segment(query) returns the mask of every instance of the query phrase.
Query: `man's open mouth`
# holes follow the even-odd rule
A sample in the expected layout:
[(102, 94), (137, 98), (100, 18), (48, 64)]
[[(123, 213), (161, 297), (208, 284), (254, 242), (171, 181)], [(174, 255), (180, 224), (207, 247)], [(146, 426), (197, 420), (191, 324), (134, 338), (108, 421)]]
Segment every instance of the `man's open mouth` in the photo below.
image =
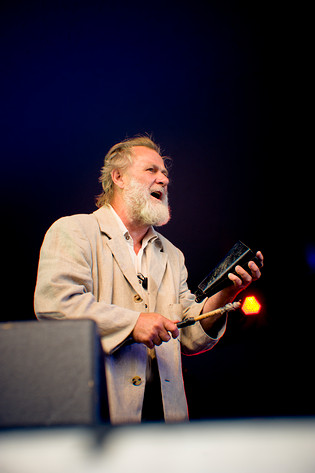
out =
[(153, 191), (152, 193), (151, 191), (151, 196), (152, 196), (157, 199), (160, 200), (162, 199), (162, 192), (160, 191)]

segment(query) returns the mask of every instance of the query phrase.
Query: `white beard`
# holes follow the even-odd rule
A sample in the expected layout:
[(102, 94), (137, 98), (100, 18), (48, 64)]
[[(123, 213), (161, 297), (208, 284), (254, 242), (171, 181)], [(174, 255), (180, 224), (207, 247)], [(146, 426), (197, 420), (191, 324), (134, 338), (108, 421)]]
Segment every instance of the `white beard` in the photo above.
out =
[[(130, 219), (140, 224), (159, 226), (166, 224), (170, 219), (170, 210), (168, 204), (168, 199), (167, 194), (162, 191), (163, 193), (161, 200), (156, 199), (149, 194), (153, 189), (149, 191), (147, 187), (136, 180), (137, 179), (131, 178), (129, 185), (125, 189), (124, 197), (127, 213)], [(161, 191), (161, 186), (156, 186), (156, 190)]]

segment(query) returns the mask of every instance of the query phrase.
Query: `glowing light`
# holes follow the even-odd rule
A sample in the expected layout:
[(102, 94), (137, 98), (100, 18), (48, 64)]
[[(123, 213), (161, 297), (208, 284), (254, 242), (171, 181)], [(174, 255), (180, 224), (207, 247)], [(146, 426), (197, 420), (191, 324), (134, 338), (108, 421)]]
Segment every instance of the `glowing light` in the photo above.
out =
[(252, 315), (257, 314), (259, 313), (261, 309), (261, 305), (258, 301), (255, 296), (247, 296), (244, 301), (241, 308), (244, 314), (247, 315)]

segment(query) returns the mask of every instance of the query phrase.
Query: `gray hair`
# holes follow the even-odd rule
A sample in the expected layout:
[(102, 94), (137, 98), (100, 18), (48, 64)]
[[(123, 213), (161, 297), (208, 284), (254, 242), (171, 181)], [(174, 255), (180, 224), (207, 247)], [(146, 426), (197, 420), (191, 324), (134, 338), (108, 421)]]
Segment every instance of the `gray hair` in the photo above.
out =
[(132, 150), (133, 146), (144, 146), (153, 150), (160, 154), (160, 147), (147, 136), (136, 136), (136, 137), (127, 139), (115, 145), (109, 150), (104, 159), (104, 164), (101, 170), (101, 174), (99, 180), (101, 182), (103, 190), (96, 200), (96, 206), (99, 207), (110, 203), (112, 199), (114, 190), (114, 186), (111, 174), (114, 169), (125, 170), (132, 162), (133, 157)]

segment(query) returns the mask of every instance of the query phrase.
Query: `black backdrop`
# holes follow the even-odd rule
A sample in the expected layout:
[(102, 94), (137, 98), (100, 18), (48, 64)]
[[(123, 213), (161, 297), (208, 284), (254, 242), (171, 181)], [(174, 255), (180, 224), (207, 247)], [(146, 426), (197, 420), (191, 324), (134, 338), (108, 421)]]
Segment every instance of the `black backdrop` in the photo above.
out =
[(150, 133), (172, 159), (170, 194), (172, 221), (160, 231), (184, 251), (192, 290), (238, 239), (265, 253), (264, 277), (251, 288), (263, 303), (262, 313), (255, 317), (231, 316), (226, 335), (215, 349), (198, 357), (184, 358), (184, 375), (192, 418), (239, 416), (315, 414), (311, 395), (313, 311), (310, 307), (314, 270), (307, 260), (314, 243), (310, 229), (312, 214), (306, 182), (311, 175), (308, 120), (308, 12), (276, 2), (253, 3), (225, 1), (211, 2), (112, 2), (91, 0), (71, 2), (5, 2), (0, 8), (2, 116), (2, 168), (1, 191), (2, 213), (2, 321), (33, 319), (33, 295), (40, 246), (46, 230), (54, 220), (65, 215), (93, 211), (95, 197), (100, 191), (98, 177), (104, 154), (116, 142), (139, 133)]

